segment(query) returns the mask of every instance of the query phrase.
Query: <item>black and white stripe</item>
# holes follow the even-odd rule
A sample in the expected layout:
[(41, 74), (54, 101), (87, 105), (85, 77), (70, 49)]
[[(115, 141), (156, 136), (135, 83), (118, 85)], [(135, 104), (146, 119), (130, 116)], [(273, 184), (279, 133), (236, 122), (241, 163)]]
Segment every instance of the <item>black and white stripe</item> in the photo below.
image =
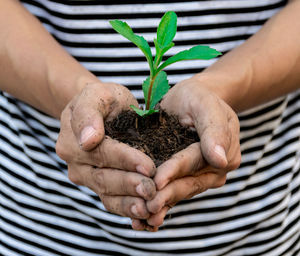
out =
[[(241, 147), (243, 156), (240, 168), (229, 174), (227, 184), (218, 190), (210, 190), (191, 199), (181, 202), (170, 211), (162, 228), (155, 233), (133, 231), (130, 226), (130, 220), (107, 212), (95, 194), (86, 188), (71, 184), (67, 177), (67, 166), (55, 154), (55, 143), (59, 129), (59, 122), (5, 93), (0, 93), (0, 255), (70, 255), (74, 256), (121, 255), (195, 255), (207, 256), (228, 255), (238, 256), (247, 255), (300, 255), (300, 109), (300, 91), (243, 113), (239, 116), (241, 124)], [(197, 44), (209, 45), (224, 53), (239, 45), (257, 31), (266, 21), (286, 4), (285, 0), (178, 1), (131, 1), (95, 1), (23, 0), (24, 6), (34, 14), (63, 46), (81, 63), (104, 81), (114, 81), (128, 86), (143, 104), (140, 85), (148, 74), (147, 63), (139, 50), (113, 31), (108, 23), (109, 19), (126, 20), (137, 33), (152, 41), (155, 36), (155, 29), (163, 13), (168, 10), (175, 10), (179, 17), (174, 49), (170, 50), (169, 55)], [(179, 62), (167, 70), (170, 83), (174, 84), (202, 70), (214, 61)]]

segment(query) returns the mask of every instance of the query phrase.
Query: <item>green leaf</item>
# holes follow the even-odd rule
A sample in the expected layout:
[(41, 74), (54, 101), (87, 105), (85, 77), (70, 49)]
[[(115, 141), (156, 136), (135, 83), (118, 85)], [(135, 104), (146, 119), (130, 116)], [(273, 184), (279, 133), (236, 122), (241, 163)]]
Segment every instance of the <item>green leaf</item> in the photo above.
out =
[(184, 60), (194, 60), (199, 59), (208, 60), (220, 55), (221, 55), (221, 53), (214, 49), (209, 47), (210, 46), (203, 46), (199, 45), (191, 48), (192, 49), (182, 51), (173, 56), (169, 58), (163, 63), (161, 65), (158, 69), (157, 72), (161, 71), (161, 70), (170, 65), (176, 62)]
[(152, 93), (150, 103), (150, 109), (154, 108), (155, 106), (163, 97), (168, 91), (170, 88), (170, 86), (167, 79), (167, 75), (166, 72), (162, 71), (158, 73), (154, 81), (152, 89)]
[(164, 47), (168, 46), (171, 43), (175, 36), (177, 28), (177, 17), (176, 13), (172, 11), (169, 11), (165, 13), (161, 20), (157, 30), (157, 42)]
[(155, 70), (160, 63), (162, 59), (162, 57), (168, 50), (174, 46), (173, 40), (175, 36), (177, 28), (177, 15), (174, 13), (176, 12), (168, 11), (163, 16), (157, 29), (157, 39), (154, 39), (154, 42), (156, 50), (156, 54), (154, 62)]
[(138, 47), (139, 47), (144, 54), (148, 62), (150, 68), (150, 72), (153, 74), (154, 73), (153, 62), (153, 57), (151, 51), (151, 49), (148, 43), (144, 38), (144, 37), (136, 35), (132, 30), (130, 26), (125, 22), (118, 20), (111, 20), (113, 21), (109, 21), (114, 30), (129, 40), (133, 43)]
[(169, 45), (168, 45), (164, 47), (158, 43), (156, 39), (154, 39), (154, 42), (156, 50), (156, 54), (154, 62), (155, 64), (155, 70), (160, 63), (164, 54), (171, 48), (175, 45), (172, 41)]
[(150, 115), (156, 112), (159, 112), (159, 110), (152, 109), (148, 110), (144, 110), (140, 109), (133, 105), (130, 105), (131, 108), (139, 115), (143, 117), (144, 116)]

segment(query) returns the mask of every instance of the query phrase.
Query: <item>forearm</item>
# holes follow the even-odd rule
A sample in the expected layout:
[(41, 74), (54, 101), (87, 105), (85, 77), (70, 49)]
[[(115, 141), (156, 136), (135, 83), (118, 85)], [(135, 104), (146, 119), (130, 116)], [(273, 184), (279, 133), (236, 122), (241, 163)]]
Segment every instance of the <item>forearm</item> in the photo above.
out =
[(244, 110), (288, 93), (300, 87), (300, 21), (299, 17), (300, 9), (300, 1), (296, 0), (288, 5), (279, 13), (270, 19), (263, 27), (263, 28), (239, 47), (225, 55), (218, 61), (202, 73), (194, 76), (199, 81), (199, 85), (204, 84), (219, 95), (223, 99), (237, 112)]
[(61, 47), (43, 27), (38, 20), (25, 10), (19, 2), (12, 0), (1, 0), (0, 6), (0, 89), (9, 93), (16, 97), (53, 116), (58, 118), (62, 110), (72, 97), (84, 87), (86, 83), (97, 81), (97, 78), (84, 68)]

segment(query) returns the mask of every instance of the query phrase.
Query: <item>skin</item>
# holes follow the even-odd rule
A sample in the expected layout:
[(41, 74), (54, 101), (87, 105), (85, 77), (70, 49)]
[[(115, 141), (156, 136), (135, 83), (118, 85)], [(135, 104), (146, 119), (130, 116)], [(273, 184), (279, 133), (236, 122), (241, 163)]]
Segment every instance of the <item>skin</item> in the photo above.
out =
[(202, 143), (196, 143), (178, 153), (157, 168), (147, 156), (140, 152), (104, 136), (103, 120), (112, 118), (123, 109), (127, 109), (129, 104), (138, 104), (126, 88), (117, 84), (101, 82), (64, 51), (43, 28), (40, 23), (15, 0), (0, 0), (0, 83), (1, 89), (37, 108), (53, 116), (61, 119), (61, 129), (56, 149), (59, 156), (67, 162), (70, 180), (75, 183), (89, 187), (99, 195), (107, 209), (114, 213), (132, 218), (132, 227), (137, 230), (146, 229), (152, 231), (158, 230), (168, 210), (181, 200), (189, 198), (206, 190), (224, 185), (227, 173), (237, 168), (240, 162), (239, 135), (239, 125), (236, 113), (286, 94), (299, 88), (300, 80), (299, 74), (300, 66), (300, 21), (298, 17), (300, 9), (300, 0), (293, 0), (281, 12), (270, 19), (259, 32), (239, 47), (224, 56), (216, 63), (203, 72), (174, 86), (163, 99), (161, 106), (169, 112), (178, 115), (181, 123), (196, 128)]
[[(154, 197), (156, 189), (152, 177), (156, 171), (153, 161), (146, 155), (138, 151), (104, 136), (103, 121), (111, 119), (124, 109), (128, 109), (130, 104), (137, 105), (137, 101), (126, 87), (113, 83), (103, 83), (81, 65), (62, 48), (43, 27), (38, 20), (25, 10), (18, 1), (10, 0), (0, 0), (0, 89), (13, 95), (17, 98), (61, 120), (61, 130), (56, 147), (57, 154), (68, 163), (69, 177), (72, 182), (90, 187), (99, 195), (107, 209), (114, 213), (125, 216), (140, 218), (148, 218), (150, 213), (146, 208), (145, 201)], [(115, 184), (117, 179), (120, 184)], [(95, 147), (101, 142), (101, 146)]]
[[(182, 124), (195, 128), (199, 134), (201, 143), (192, 145), (174, 156), (169, 160), (158, 167), (154, 180), (158, 190), (154, 199), (147, 202), (147, 207), (152, 214), (146, 223), (133, 219), (133, 228), (139, 230), (146, 228), (156, 231), (163, 221), (168, 210), (178, 202), (184, 199), (188, 199), (195, 195), (212, 188), (218, 188), (226, 183), (226, 174), (230, 171), (236, 169), (239, 165), (241, 158), (239, 146), (239, 126), (236, 113), (253, 107), (271, 100), (300, 88), (300, 36), (299, 32), (300, 26), (299, 14), (300, 10), (300, 0), (289, 1), (287, 6), (264, 25), (261, 30), (240, 46), (224, 56), (218, 61), (203, 72), (177, 84), (166, 94), (160, 106), (168, 112), (177, 115)], [(216, 146), (224, 149), (224, 155), (221, 150), (216, 150)]]

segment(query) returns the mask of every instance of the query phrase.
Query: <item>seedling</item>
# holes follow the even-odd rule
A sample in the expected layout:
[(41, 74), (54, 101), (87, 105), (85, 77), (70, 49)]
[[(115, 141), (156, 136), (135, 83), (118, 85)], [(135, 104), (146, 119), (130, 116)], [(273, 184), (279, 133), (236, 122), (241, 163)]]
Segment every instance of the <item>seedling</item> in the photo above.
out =
[(152, 54), (151, 49), (147, 41), (142, 36), (136, 35), (127, 23), (119, 20), (112, 20), (110, 23), (114, 30), (135, 44), (144, 53), (150, 68), (150, 74), (143, 83), (142, 87), (145, 101), (145, 109), (143, 110), (132, 105), (130, 106), (139, 116), (146, 116), (158, 111), (155, 106), (169, 90), (170, 86), (167, 79), (167, 74), (163, 69), (176, 62), (186, 60), (195, 60), (197, 59), (208, 60), (222, 54), (214, 49), (207, 46), (198, 45), (186, 50), (179, 52), (162, 63), (162, 58), (165, 53), (174, 46), (173, 40), (175, 36), (177, 28), (177, 17), (176, 13), (172, 11), (168, 11), (164, 15), (161, 20), (157, 29), (157, 37), (154, 42), (156, 53), (154, 60)]

